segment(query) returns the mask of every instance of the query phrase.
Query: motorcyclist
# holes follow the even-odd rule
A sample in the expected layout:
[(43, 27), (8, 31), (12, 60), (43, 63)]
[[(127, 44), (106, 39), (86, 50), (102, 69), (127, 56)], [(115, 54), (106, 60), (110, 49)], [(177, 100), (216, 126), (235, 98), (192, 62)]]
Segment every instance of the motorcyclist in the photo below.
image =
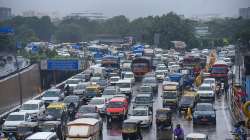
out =
[(175, 140), (184, 140), (184, 131), (181, 127), (180, 124), (177, 124), (175, 129), (174, 130), (174, 134)]
[(70, 93), (70, 88), (68, 84), (65, 88), (65, 92), (66, 90), (65, 95), (66, 96), (68, 96)]
[(234, 133), (241, 138), (239, 139), (241, 140), (246, 140), (244, 129), (240, 126), (242, 126), (242, 123), (238, 122), (240, 123), (236, 123), (234, 126), (235, 128), (234, 129)]

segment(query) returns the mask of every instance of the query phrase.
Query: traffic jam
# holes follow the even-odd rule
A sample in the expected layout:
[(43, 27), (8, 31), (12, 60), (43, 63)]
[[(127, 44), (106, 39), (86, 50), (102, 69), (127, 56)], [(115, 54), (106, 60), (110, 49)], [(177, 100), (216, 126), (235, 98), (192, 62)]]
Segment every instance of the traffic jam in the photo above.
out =
[(153, 48), (148, 45), (136, 45), (129, 48), (122, 49), (109, 54), (104, 55), (99, 59), (93, 59), (89, 68), (75, 75), (68, 79), (59, 87), (53, 86), (49, 89), (43, 92), (39, 98), (24, 102), (18, 110), (9, 114), (2, 126), (2, 135), (6, 138), (22, 140), (53, 140), (57, 139), (64, 140), (136, 140), (140, 139), (153, 140), (159, 139), (166, 140), (195, 140), (222, 139), (231, 138), (230, 134), (231, 128), (230, 117), (225, 107), (224, 97), (228, 89), (229, 74), (230, 68), (233, 65), (231, 61), (232, 57), (220, 54), (221, 50), (214, 50), (206, 49), (200, 50), (195, 48), (189, 51), (164, 50), (159, 48)]

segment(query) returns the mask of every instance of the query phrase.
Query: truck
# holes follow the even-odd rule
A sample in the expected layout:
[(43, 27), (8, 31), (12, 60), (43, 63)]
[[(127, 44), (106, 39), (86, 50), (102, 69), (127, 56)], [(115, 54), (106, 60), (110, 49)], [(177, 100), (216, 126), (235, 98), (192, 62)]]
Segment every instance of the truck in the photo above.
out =
[(144, 56), (152, 58), (154, 57), (154, 50), (149, 48), (145, 49), (144, 50)]
[(131, 69), (132, 67), (132, 72), (134, 73), (136, 80), (141, 79), (144, 75), (152, 70), (151, 63), (151, 59), (148, 57), (139, 57), (135, 58), (132, 62)]
[(116, 56), (108, 55), (107, 55), (103, 57), (101, 64), (101, 66), (105, 68), (107, 73), (108, 73), (108, 75), (111, 73), (115, 73), (120, 74), (120, 58)]
[(180, 73), (171, 73), (173, 74), (169, 74), (169, 76), (168, 76), (170, 81), (173, 82), (177, 82), (179, 86), (179, 89), (182, 94), (183, 90), (184, 86), (183, 88), (184, 84), (184, 74)]
[(216, 81), (220, 81), (225, 83), (226, 84), (227, 84), (228, 76), (229, 67), (228, 66), (225, 61), (221, 60), (219, 60), (215, 62), (209, 70), (210, 74), (210, 78), (211, 77), (216, 79)]
[(163, 107), (170, 107), (172, 109), (176, 109), (178, 107), (179, 97), (180, 99), (179, 84), (176, 82), (164, 81), (162, 85), (162, 87), (163, 91), (161, 96), (162, 98)]

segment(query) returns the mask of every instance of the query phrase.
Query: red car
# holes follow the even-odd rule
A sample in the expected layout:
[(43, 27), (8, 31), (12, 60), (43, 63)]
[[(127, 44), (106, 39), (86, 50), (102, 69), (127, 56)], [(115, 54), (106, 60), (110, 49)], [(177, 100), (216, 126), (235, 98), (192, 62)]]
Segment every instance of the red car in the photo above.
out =
[(107, 111), (107, 117), (108, 121), (112, 120), (113, 119), (118, 119), (123, 120), (127, 117), (128, 109), (128, 100), (126, 98), (122, 97), (115, 97), (113, 98), (109, 101), (109, 102), (107, 106), (106, 113)]

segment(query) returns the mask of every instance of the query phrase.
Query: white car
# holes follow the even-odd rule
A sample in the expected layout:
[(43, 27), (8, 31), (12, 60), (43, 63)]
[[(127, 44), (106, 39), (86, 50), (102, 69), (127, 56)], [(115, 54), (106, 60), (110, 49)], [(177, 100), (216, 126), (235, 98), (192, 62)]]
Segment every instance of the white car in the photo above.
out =
[(156, 79), (159, 81), (163, 81), (165, 77), (165, 73), (166, 74), (164, 71), (158, 70), (159, 71), (155, 71)]
[(2, 127), (2, 129), (3, 133), (8, 134), (8, 133), (12, 133), (17, 131), (17, 126), (24, 122), (30, 122), (31, 120), (30, 114), (29, 116), (28, 113), (24, 112), (13, 112), (9, 114), (4, 123)]
[(120, 93), (123, 94), (128, 95), (126, 96), (131, 97), (133, 93), (132, 85), (131, 80), (123, 79), (121, 80), (119, 80), (116, 84), (120, 89)]
[(30, 100), (26, 102), (21, 106), (20, 112), (25, 112), (29, 114), (30, 116), (31, 114), (32, 119), (38, 118), (38, 117), (43, 115), (45, 112), (45, 108), (44, 101), (40, 100)]
[(110, 77), (109, 81), (110, 85), (115, 85), (120, 79), (120, 77), (118, 76), (114, 76)]
[(215, 100), (215, 94), (214, 90), (211, 85), (212, 84), (204, 84), (206, 83), (203, 84), (199, 87), (197, 92), (199, 95), (200, 100), (213, 101)]
[(215, 78), (205, 78), (203, 81), (204, 84), (210, 84), (211, 86), (214, 90), (215, 91), (216, 86), (216, 82)]
[(141, 127), (151, 127), (153, 118), (152, 111), (149, 111), (151, 110), (147, 107), (143, 106), (139, 106), (134, 108), (133, 109), (131, 114), (129, 114), (129, 119), (133, 119), (142, 121), (141, 123)]
[(96, 97), (92, 98), (88, 104), (91, 105), (95, 105), (97, 108), (100, 114), (105, 114), (106, 112), (106, 102), (107, 100), (103, 97)]
[(135, 78), (133, 72), (125, 72), (123, 76), (123, 79), (127, 80), (131, 80), (131, 83), (134, 84), (135, 82)]
[(38, 132), (32, 135), (25, 139), (28, 140), (58, 140), (59, 139), (56, 134), (55, 132)]
[(206, 134), (198, 133), (191, 133), (186, 136), (186, 140), (208, 140), (208, 136)]
[(75, 79), (68, 79), (65, 84), (64, 88), (67, 88), (65, 87), (69, 86), (71, 91), (73, 92), (74, 88), (81, 82), (83, 82), (83, 80), (81, 79), (77, 79), (73, 78)]

